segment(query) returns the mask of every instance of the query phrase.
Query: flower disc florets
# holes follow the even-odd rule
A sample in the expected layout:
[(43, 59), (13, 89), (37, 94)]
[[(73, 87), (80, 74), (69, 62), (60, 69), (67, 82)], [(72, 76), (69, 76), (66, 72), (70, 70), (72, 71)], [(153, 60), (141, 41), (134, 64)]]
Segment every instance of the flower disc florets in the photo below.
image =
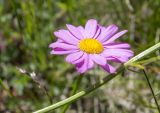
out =
[(102, 45), (98, 40), (91, 38), (88, 38), (81, 40), (79, 44), (79, 46), (80, 50), (81, 50), (87, 53), (92, 54), (98, 54), (102, 52), (104, 50)]

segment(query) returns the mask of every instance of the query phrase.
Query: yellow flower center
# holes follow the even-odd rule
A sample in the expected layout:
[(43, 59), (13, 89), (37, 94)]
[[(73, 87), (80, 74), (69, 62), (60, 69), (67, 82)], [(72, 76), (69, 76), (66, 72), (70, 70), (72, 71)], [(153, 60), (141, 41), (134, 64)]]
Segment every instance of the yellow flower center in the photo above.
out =
[(92, 54), (98, 54), (102, 52), (104, 48), (103, 47), (101, 43), (97, 40), (92, 38), (87, 38), (82, 40), (81, 40), (79, 44), (79, 46), (80, 50), (81, 50), (87, 53)]

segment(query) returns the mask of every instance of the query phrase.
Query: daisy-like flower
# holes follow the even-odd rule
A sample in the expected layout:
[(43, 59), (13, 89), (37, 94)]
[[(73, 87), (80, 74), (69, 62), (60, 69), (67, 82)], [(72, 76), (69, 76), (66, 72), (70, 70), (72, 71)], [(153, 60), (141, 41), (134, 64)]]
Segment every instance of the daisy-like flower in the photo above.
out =
[(68, 24), (66, 25), (68, 29), (69, 30), (66, 30), (62, 29), (54, 32), (54, 35), (58, 38), (56, 42), (50, 44), (49, 47), (52, 49), (51, 54), (64, 55), (66, 55), (66, 61), (70, 63), (75, 65), (78, 72), (83, 73), (90, 69), (91, 69), (97, 64), (105, 70), (110, 73), (115, 73), (116, 69), (107, 62), (110, 61), (121, 63), (128, 62), (129, 58), (133, 56), (133, 52), (130, 49), (130, 45), (126, 43), (121, 43), (115, 42), (116, 39), (123, 35), (127, 32), (127, 30), (119, 31), (118, 33), (118, 27), (115, 25), (110, 25), (106, 27), (104, 27), (98, 24), (96, 20), (92, 19), (91, 19), (89, 20), (88, 20), (84, 28), (81, 26), (76, 27), (72, 25)]

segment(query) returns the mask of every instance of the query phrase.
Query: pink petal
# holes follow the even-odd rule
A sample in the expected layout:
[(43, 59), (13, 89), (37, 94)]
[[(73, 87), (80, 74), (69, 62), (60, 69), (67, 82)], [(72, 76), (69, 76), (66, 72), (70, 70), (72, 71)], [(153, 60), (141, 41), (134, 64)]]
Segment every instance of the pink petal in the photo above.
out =
[(117, 57), (113, 57), (111, 56), (109, 57), (105, 57), (107, 61), (111, 60), (111, 61), (115, 59)]
[(111, 61), (120, 63), (124, 63), (128, 61), (129, 59), (129, 57), (121, 57), (115, 56), (113, 57), (106, 57), (107, 62), (108, 61)]
[(109, 39), (104, 42), (103, 44), (107, 44), (112, 42), (123, 35), (127, 32), (127, 30), (123, 30), (123, 31), (117, 33)]
[(116, 57), (132, 57), (134, 53), (133, 52), (133, 51), (125, 49), (105, 49), (101, 54), (101, 56), (106, 57), (111, 57), (109, 56)]
[(110, 43), (106, 45), (103, 45), (103, 47), (108, 48), (118, 48), (129, 49), (130, 47), (130, 45), (126, 43)]
[(129, 59), (129, 57), (118, 57), (120, 58), (115, 58), (110, 61), (121, 63), (124, 63), (128, 61)]
[(68, 24), (66, 25), (69, 30), (75, 37), (79, 39), (83, 39), (83, 36), (77, 27), (73, 27), (75, 26)]
[(93, 38), (97, 30), (97, 21), (93, 19), (91, 19), (87, 21), (85, 28), (85, 35), (84, 33), (85, 37), (86, 38)]
[(118, 27), (115, 25), (109, 25), (108, 27), (104, 29), (104, 27), (102, 27), (102, 29), (101, 33), (98, 37), (97, 39), (102, 42), (103, 42), (108, 39), (112, 36), (118, 31)]
[(66, 60), (67, 62), (72, 63), (80, 58), (81, 58), (84, 53), (81, 51), (73, 53), (72, 53), (68, 55), (67, 54)]
[(103, 57), (97, 54), (92, 54), (91, 57), (92, 60), (96, 63), (100, 65), (105, 65), (106, 63), (106, 59)]
[(69, 31), (65, 30), (61, 30), (54, 32), (54, 35), (59, 38), (65, 42), (70, 44), (77, 45), (79, 41), (77, 38), (72, 35)]
[(84, 32), (85, 34), (85, 30), (82, 26), (78, 26), (77, 28), (81, 33), (84, 39), (85, 38), (84, 35), (85, 37)]
[(101, 32), (101, 28), (99, 27), (98, 26), (96, 33), (93, 38), (95, 39), (99, 36)]
[(85, 54), (84, 52), (83, 55), (78, 59), (72, 62), (72, 64), (76, 64), (82, 62), (87, 56), (86, 52)]
[(75, 49), (73, 50), (78, 49), (78, 47), (74, 45), (71, 45), (66, 43), (54, 42), (56, 43), (52, 43), (48, 46), (51, 48), (61, 48), (66, 50), (70, 50)]
[(77, 52), (79, 51), (77, 50), (62, 50), (59, 48), (57, 48), (53, 50), (49, 53), (52, 54), (63, 55), (72, 53)]
[(94, 63), (92, 59), (91, 60), (91, 55), (88, 55), (86, 54), (82, 61), (76, 64), (76, 69), (77, 67), (78, 72), (83, 73), (88, 70), (94, 67)]
[(62, 42), (63, 44), (64, 41), (60, 39), (57, 39), (56, 43), (57, 42)]
[(76, 65), (76, 69), (79, 71), (77, 72), (83, 73), (87, 71), (88, 69), (88, 55), (83, 61), (77, 64)]
[(109, 64), (107, 64), (100, 67), (104, 68), (103, 69), (109, 73), (115, 73), (116, 71), (116, 69), (112, 66)]
[(100, 26), (101, 30), (101, 31), (105, 31), (107, 27), (108, 30), (111, 26), (112, 28), (112, 25), (107, 26), (109, 27)]
[(88, 62), (88, 69), (90, 69), (94, 67), (94, 63), (91, 57), (91, 55), (89, 55)]

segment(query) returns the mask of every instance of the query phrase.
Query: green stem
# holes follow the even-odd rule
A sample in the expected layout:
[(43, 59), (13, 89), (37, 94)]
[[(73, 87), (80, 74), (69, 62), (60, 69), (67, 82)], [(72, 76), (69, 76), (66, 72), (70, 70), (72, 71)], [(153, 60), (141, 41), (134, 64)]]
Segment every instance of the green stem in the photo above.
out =
[[(76, 81), (74, 85), (73, 83), (73, 89), (71, 93), (71, 95), (73, 95), (77, 92), (78, 88), (79, 85), (82, 79), (83, 75), (82, 75), (78, 76), (78, 77)], [(62, 109), (61, 113), (65, 113), (69, 107), (69, 104), (68, 104), (66, 105), (62, 108)]]
[(112, 74), (107, 76), (102, 80), (98, 82), (89, 88), (74, 95), (66, 99), (56, 103), (52, 105), (37, 111), (33, 112), (34, 113), (44, 113), (55, 109), (67, 104), (71, 103), (84, 96), (90, 93), (103, 85), (108, 82), (115, 77), (121, 72), (125, 69), (124, 68), (120, 68), (117, 73), (118, 74)]
[(160, 47), (160, 42), (151, 47), (142, 52), (134, 57), (124, 64), (126, 66), (131, 64), (136, 61), (141, 59), (151, 53), (159, 49)]
[(49, 106), (34, 112), (32, 113), (42, 113), (47, 112), (51, 110), (53, 110), (62, 106), (73, 102), (74, 101), (75, 101), (80, 98), (90, 93), (103, 85), (111, 80), (115, 77), (121, 72), (125, 69), (123, 68), (126, 67), (134, 62), (135, 62), (144, 57), (160, 48), (160, 42), (156, 44), (137, 55), (124, 64), (124, 66), (120, 67), (116, 74), (109, 75), (107, 76), (102, 80), (101, 80), (94, 85), (90, 88), (80, 92), (66, 99), (61, 101)]
[(6, 85), (4, 84), (1, 78), (0, 79), (0, 83), (9, 96), (9, 97), (13, 97)]
[(157, 57), (153, 57), (146, 60), (142, 60), (137, 62), (138, 64), (142, 64), (145, 65), (153, 62), (158, 61), (160, 60), (160, 56), (155, 56)]
[(158, 104), (158, 102), (155, 95), (150, 82), (146, 72), (144, 69), (143, 72), (145, 76), (150, 89), (153, 97), (154, 97), (155, 102), (157, 106), (157, 108), (159, 112), (160, 113), (160, 108)]

